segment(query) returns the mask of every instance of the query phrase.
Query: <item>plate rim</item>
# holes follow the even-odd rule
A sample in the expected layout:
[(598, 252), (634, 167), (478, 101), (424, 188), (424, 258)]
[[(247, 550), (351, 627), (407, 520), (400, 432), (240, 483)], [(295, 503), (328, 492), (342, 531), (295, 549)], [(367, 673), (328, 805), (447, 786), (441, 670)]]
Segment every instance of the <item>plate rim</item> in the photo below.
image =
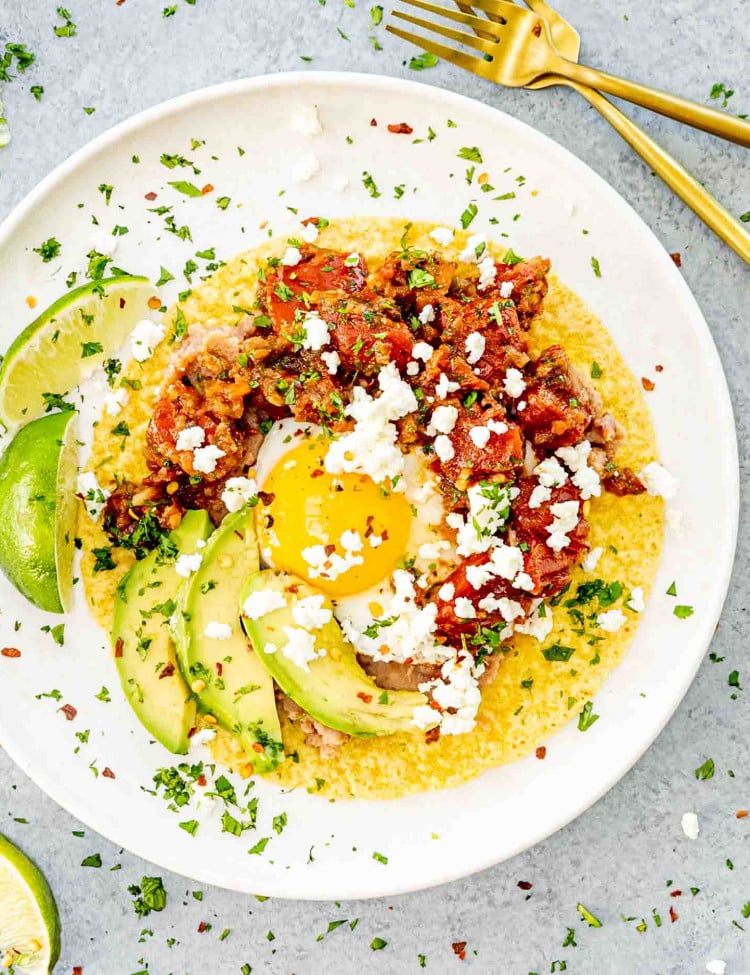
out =
[[(246, 77), (191, 90), (149, 107), (113, 125), (63, 159), (18, 202), (0, 224), (0, 245), (10, 238), (44, 197), (63, 183), (67, 176), (125, 137), (154, 122), (208, 101), (228, 99), (248, 92), (303, 87), (306, 82), (326, 86), (372, 87), (401, 93), (438, 92), (443, 104), (501, 116), (504, 124), (522, 131), (526, 139), (561, 155), (616, 208), (636, 224), (663, 261), (669, 261), (665, 248), (634, 207), (589, 165), (550, 136), (497, 107), (435, 84), (378, 74), (338, 71), (292, 71)], [(669, 702), (652, 733), (639, 743), (634, 755), (601, 780), (597, 788), (588, 792), (575, 806), (499, 856), (491, 853), (473, 857), (467, 866), (433, 872), (427, 879), (396, 882), (373, 883), (369, 877), (362, 885), (354, 878), (335, 894), (310, 890), (302, 895), (273, 889), (270, 896), (288, 899), (328, 900), (334, 897), (344, 900), (388, 896), (426, 889), (478, 873), (507, 860), (545, 840), (591, 808), (633, 768), (665, 728), (686, 695), (701, 664), (700, 658), (671, 690)], [(715, 384), (715, 403), (722, 420), (725, 457), (731, 472), (731, 483), (724, 484), (723, 522), (729, 531), (730, 544), (722, 559), (720, 580), (712, 588), (710, 611), (702, 612), (698, 643), (707, 648), (724, 606), (732, 576), (739, 525), (740, 475), (736, 425), (726, 376), (711, 331), (694, 295), (676, 268), (664, 262), (664, 270), (695, 314), (688, 324), (694, 340), (698, 341)], [(213, 879), (208, 873), (186, 874), (179, 851), (155, 849), (147, 837), (139, 850), (114, 838), (118, 831), (103, 833), (95, 821), (112, 817), (90, 813), (84, 801), (47, 783), (45, 770), (21, 758), (13, 738), (3, 741), (3, 747), (18, 768), (63, 809), (110, 841), (147, 860), (154, 854), (153, 863), (186, 878), (244, 892), (249, 889), (241, 884)]]

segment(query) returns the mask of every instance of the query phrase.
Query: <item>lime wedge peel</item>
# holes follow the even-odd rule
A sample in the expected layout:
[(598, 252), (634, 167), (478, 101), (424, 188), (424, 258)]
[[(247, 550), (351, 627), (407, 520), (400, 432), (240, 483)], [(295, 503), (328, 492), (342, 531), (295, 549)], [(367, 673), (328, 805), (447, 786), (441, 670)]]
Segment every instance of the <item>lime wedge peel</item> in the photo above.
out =
[(76, 492), (77, 461), (76, 418), (75, 412), (59, 412), (40, 417), (23, 427), (8, 445), (0, 459), (0, 568), (19, 592), (36, 605), (49, 612), (64, 613), (71, 601), (73, 562), (77, 505)]
[(50, 306), (19, 334), (8, 349), (0, 369), (0, 420), (6, 428), (12, 430), (43, 414), (49, 407), (42, 394), (48, 393), (64, 395), (89, 376), (120, 348), (138, 321), (151, 316), (147, 300), (156, 293), (148, 278), (122, 275), (92, 282), (68, 292)]
[(57, 962), (60, 952), (60, 918), (52, 892), (43, 874), (30, 859), (0, 833), (0, 968), (6, 968), (18, 975), (47, 975)]

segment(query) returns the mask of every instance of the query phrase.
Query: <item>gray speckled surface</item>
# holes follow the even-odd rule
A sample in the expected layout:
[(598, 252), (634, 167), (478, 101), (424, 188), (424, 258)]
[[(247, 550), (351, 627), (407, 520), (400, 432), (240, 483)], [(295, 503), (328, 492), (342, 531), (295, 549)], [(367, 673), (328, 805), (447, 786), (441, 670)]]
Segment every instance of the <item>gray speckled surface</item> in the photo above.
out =
[[(712, 649), (721, 662), (706, 661), (675, 718), (636, 767), (587, 814), (536, 848), (483, 874), (434, 890), (387, 900), (340, 904), (265, 901), (210, 888), (199, 902), (183, 878), (167, 875), (168, 910), (140, 922), (131, 909), (127, 886), (154, 869), (91, 833), (75, 838), (76, 822), (40, 792), (0, 751), (0, 828), (42, 864), (58, 897), (64, 925), (63, 973), (81, 965), (85, 975), (237, 973), (246, 962), (257, 972), (304, 975), (328, 972), (418, 972), (420, 952), (430, 973), (471, 971), (510, 975), (566, 970), (571, 975), (680, 975), (703, 972), (709, 958), (725, 959), (728, 975), (750, 972), (750, 923), (741, 913), (750, 896), (750, 819), (737, 820), (734, 813), (750, 803), (746, 579), (750, 559), (744, 509), (734, 581)], [(0, 218), (69, 153), (115, 122), (175, 94), (243, 75), (308, 67), (299, 55), (313, 56), (311, 68), (363, 70), (406, 77), (410, 50), (377, 28), (383, 51), (375, 52), (368, 41), (370, 3), (308, 0), (198, 0), (194, 6), (178, 0), (175, 16), (163, 19), (161, 0), (70, 0), (78, 37), (57, 38), (54, 0), (4, 0), (0, 6), (0, 41), (23, 41), (38, 56), (33, 68), (2, 90), (15, 141), (0, 154)], [(728, 375), (737, 417), (743, 475), (747, 478), (750, 352), (747, 268), (689, 213), (583, 102), (565, 90), (501, 91), (443, 64), (419, 79), (471, 95), (519, 116), (568, 147), (609, 181), (640, 213), (669, 251), (682, 252), (683, 273), (706, 315)], [(697, 0), (630, 1), (615, 7), (600, 0), (562, 0), (557, 6), (581, 28), (585, 59), (706, 102), (714, 81), (736, 90), (729, 107), (750, 113), (750, 61), (747, 57), (747, 0), (725, 0), (719, 7)], [(637, 111), (652, 133), (739, 215), (750, 209), (750, 174), (747, 151)], [(692, 843), (681, 834), (680, 816), (688, 808), (698, 811), (702, 836)], [(588, 929), (575, 912), (581, 900), (603, 921), (602, 929)], [(696, 781), (693, 771), (710, 754), (718, 770), (711, 781)], [(343, 926), (317, 942), (330, 920), (361, 918), (354, 932)], [(733, 694), (726, 678), (736, 668), (747, 690)], [(467, 941), (467, 960), (460, 962), (450, 949), (453, 941)], [(82, 868), (81, 859), (100, 851), (102, 869)], [(575, 929), (576, 946), (561, 947), (569, 927)], [(40, 104), (28, 92), (38, 83), (46, 89)], [(374, 936), (389, 942), (381, 952), (370, 950)], [(518, 880), (534, 884), (527, 894), (517, 887)], [(213, 927), (199, 934), (201, 920)], [(670, 924), (669, 907), (680, 917)]]

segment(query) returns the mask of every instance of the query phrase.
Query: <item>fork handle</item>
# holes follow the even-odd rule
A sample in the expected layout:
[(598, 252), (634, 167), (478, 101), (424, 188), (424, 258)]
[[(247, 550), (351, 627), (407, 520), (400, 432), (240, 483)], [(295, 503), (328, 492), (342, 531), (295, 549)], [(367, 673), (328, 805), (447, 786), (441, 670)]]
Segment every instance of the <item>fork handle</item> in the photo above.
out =
[(678, 162), (627, 116), (597, 91), (574, 82), (567, 83), (585, 98), (613, 127), (624, 140), (633, 148), (678, 197), (718, 236), (750, 265), (750, 235), (743, 230), (739, 221), (714, 197)]
[(645, 108), (746, 147), (750, 147), (750, 122), (675, 95), (614, 76), (560, 57), (559, 62), (550, 72), (637, 104)]

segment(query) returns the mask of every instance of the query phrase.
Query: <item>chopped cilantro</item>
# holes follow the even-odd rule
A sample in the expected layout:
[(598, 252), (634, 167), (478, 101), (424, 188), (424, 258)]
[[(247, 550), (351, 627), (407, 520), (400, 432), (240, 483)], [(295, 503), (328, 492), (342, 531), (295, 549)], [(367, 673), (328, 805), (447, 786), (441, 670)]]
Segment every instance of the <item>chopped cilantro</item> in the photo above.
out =
[(81, 358), (87, 358), (99, 354), (103, 352), (103, 345), (99, 342), (85, 342), (81, 344), (82, 349)]
[(709, 758), (694, 771), (695, 778), (699, 780), (707, 780), (713, 778), (715, 773), (715, 763), (713, 759)]
[(591, 259), (591, 266), (596, 277), (601, 278), (602, 276), (599, 262), (597, 258), (592, 256)]
[(578, 729), (583, 732), (587, 730), (599, 719), (599, 715), (593, 713), (593, 701), (588, 701), (584, 706), (579, 715), (578, 724)]
[(478, 212), (478, 206), (473, 200), (462, 213), (460, 218), (463, 229), (467, 229), (473, 221)]
[(61, 37), (72, 37), (76, 36), (77, 30), (76, 26), (72, 20), (72, 16), (69, 10), (59, 5), (56, 10), (57, 14), (64, 22), (64, 24), (53, 27), (56, 36)]
[(381, 5), (377, 5), (370, 8), (370, 17), (372, 26), (379, 26), (382, 21), (383, 17), (383, 8)]
[(590, 374), (592, 379), (599, 379), (601, 376), (603, 371), (600, 365), (596, 361), (592, 361), (591, 370)]
[(376, 851), (372, 855), (372, 859), (373, 859), (382, 864), (387, 865), (388, 863), (388, 857)]
[(372, 941), (370, 945), (371, 949), (375, 951), (384, 949), (387, 945), (387, 941), (379, 937), (375, 937)]
[(179, 192), (190, 197), (198, 197), (202, 196), (202, 191), (190, 181), (179, 180), (177, 181), (169, 181), (168, 185), (172, 186), (174, 188)]
[(689, 605), (676, 605), (673, 610), (674, 615), (679, 619), (686, 619), (692, 616), (694, 612), (694, 608)]
[(61, 244), (55, 237), (51, 237), (44, 241), (37, 247), (33, 248), (33, 252), (39, 254), (44, 263), (49, 263), (55, 258), (59, 256), (61, 249)]
[(102, 867), (102, 861), (100, 853), (95, 853), (95, 854), (88, 856), (82, 861), (81, 866), (85, 867), (98, 868)]
[(372, 198), (378, 198), (381, 194), (371, 174), (365, 171), (362, 175), (362, 183)]
[(547, 661), (562, 662), (567, 662), (575, 652), (574, 648), (568, 647), (555, 643), (542, 651), (544, 657)]
[(139, 885), (132, 885), (128, 887), (128, 892), (134, 896), (133, 906), (137, 917), (143, 917), (149, 915), (151, 911), (160, 912), (164, 910), (167, 900), (167, 894), (160, 877), (148, 877), (144, 876)]
[(409, 64), (409, 69), (419, 71), (434, 67), (438, 64), (439, 59), (433, 54), (429, 52), (425, 52), (415, 56), (410, 59)]
[(598, 928), (602, 927), (602, 922), (591, 913), (580, 901), (576, 906), (581, 918), (591, 927)]
[(478, 163), (482, 163), (483, 161), (481, 153), (478, 147), (474, 146), (475, 147), (462, 147), (457, 154), (458, 158)]

